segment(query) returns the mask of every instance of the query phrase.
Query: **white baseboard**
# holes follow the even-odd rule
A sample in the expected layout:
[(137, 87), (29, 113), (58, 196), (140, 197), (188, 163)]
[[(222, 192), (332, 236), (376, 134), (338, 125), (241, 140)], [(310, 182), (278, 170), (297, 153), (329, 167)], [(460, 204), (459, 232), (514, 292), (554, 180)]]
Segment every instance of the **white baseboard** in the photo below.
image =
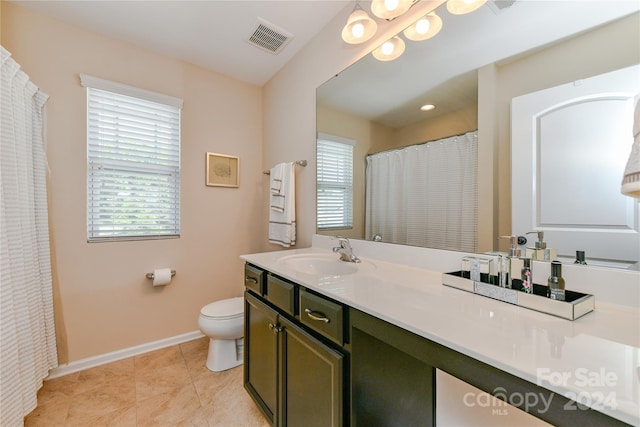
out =
[(167, 347), (201, 338), (205, 336), (199, 330), (135, 346), (100, 355), (95, 356), (71, 362), (67, 364), (60, 365), (50, 371), (49, 376), (44, 380), (48, 380), (98, 366), (141, 354)]

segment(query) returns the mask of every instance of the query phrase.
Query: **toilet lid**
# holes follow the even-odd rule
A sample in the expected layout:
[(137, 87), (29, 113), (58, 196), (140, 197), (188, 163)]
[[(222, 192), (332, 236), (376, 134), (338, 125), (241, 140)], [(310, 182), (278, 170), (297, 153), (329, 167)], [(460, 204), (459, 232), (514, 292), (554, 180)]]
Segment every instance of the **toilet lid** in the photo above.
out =
[(201, 314), (208, 317), (217, 318), (225, 318), (242, 317), (244, 310), (244, 301), (243, 297), (236, 297), (214, 302), (204, 306), (201, 310)]

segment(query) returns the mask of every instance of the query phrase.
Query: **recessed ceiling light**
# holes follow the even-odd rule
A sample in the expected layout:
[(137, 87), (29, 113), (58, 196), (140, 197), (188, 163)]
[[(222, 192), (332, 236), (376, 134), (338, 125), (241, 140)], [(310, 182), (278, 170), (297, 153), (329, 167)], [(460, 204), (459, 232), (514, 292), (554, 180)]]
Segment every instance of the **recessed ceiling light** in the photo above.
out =
[(435, 105), (431, 104), (426, 104), (420, 107), (421, 112), (422, 111), (429, 111), (434, 109), (435, 107)]

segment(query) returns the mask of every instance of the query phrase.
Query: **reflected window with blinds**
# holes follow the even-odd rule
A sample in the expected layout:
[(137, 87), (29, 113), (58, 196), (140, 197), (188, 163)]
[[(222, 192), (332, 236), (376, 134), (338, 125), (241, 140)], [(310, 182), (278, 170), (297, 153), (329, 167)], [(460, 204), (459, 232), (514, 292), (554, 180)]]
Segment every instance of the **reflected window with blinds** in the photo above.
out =
[(87, 232), (89, 242), (121, 240), (164, 238), (174, 238), (180, 236), (180, 114), (183, 100), (88, 76), (83, 74), (80, 81), (87, 89)]
[(353, 227), (353, 149), (355, 141), (340, 137), (319, 133), (317, 143), (317, 229), (322, 230), (330, 230), (349, 229)]

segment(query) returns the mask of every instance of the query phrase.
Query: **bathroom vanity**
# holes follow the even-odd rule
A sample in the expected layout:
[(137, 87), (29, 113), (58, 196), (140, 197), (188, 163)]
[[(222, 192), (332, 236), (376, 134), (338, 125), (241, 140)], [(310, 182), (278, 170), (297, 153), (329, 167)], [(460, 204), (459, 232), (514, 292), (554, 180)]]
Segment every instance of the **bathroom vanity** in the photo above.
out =
[[(314, 248), (245, 255), (245, 387), (273, 426), (315, 425), (319, 426), (436, 425), (437, 372), (442, 371), (554, 425), (636, 425), (640, 423), (638, 364), (640, 357), (637, 332), (640, 319), (637, 309), (604, 304), (573, 322), (444, 286), (441, 272), (362, 257), (359, 264), (340, 261), (337, 255), (325, 248)], [(470, 405), (473, 398), (465, 396), (458, 406)]]
[(245, 267), (245, 350), (244, 381), (245, 387), (265, 416), (275, 426), (298, 425), (337, 426), (344, 425), (344, 411), (345, 403), (343, 393), (346, 375), (345, 352), (342, 348), (344, 335), (343, 306), (307, 291), (302, 287), (247, 263)]

